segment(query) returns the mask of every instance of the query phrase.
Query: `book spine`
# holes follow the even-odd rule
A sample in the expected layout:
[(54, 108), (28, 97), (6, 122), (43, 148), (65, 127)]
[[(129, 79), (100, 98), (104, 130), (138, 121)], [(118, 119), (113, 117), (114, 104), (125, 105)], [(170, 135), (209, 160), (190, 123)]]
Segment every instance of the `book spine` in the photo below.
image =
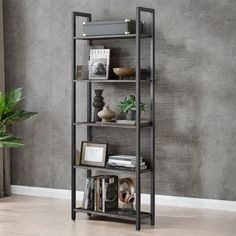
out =
[(106, 195), (106, 191), (105, 187), (106, 189), (105, 178), (103, 178), (102, 181), (102, 212), (105, 212), (105, 207)]
[(85, 209), (85, 205), (88, 191), (89, 180), (87, 177), (86, 181), (84, 193), (82, 203), (82, 208)]
[(95, 179), (94, 182), (94, 211), (97, 211), (97, 179)]
[[(114, 165), (110, 165), (108, 162), (106, 166), (108, 168), (122, 170), (126, 170), (135, 171), (136, 169), (136, 167), (130, 167), (124, 166)], [(144, 170), (147, 169), (147, 165), (142, 165), (141, 167), (140, 165), (140, 170)]]
[[(109, 160), (108, 163), (110, 164), (125, 165), (136, 165), (136, 161), (128, 161), (114, 160)], [(144, 165), (146, 163), (144, 161), (140, 160), (140, 165)]]
[(101, 213), (102, 209), (102, 180), (103, 179), (99, 178), (99, 191), (100, 189), (99, 194), (99, 210)]
[(89, 195), (88, 208), (89, 210), (93, 210), (93, 194), (94, 196), (93, 189), (93, 179), (91, 176), (90, 181)]
[(84, 209), (88, 209), (89, 201), (89, 194), (90, 190), (89, 192), (90, 188), (90, 182), (91, 184), (90, 179), (88, 179), (88, 185), (86, 191), (86, 195)]
[(96, 211), (99, 211), (100, 206), (99, 208), (100, 204), (100, 178), (97, 178), (96, 181), (96, 187), (97, 185), (96, 190)]

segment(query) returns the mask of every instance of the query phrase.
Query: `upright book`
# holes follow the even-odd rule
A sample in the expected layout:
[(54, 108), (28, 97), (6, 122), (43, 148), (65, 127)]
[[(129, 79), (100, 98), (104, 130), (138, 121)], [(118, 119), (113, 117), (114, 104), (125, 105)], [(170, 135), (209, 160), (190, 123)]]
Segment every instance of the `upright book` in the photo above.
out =
[(102, 204), (101, 211), (104, 212), (115, 209), (118, 209), (118, 176), (112, 175), (103, 175), (105, 176), (101, 177), (102, 183)]
[(92, 49), (90, 50), (89, 65), (89, 79), (108, 79), (109, 72), (110, 58), (110, 49)]

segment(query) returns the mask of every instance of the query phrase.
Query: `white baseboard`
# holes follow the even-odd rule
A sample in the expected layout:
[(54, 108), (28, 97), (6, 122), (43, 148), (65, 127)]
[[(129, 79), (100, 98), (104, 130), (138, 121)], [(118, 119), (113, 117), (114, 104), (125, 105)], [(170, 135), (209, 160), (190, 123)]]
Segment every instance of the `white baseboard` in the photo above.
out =
[[(181, 197), (161, 195), (156, 195), (155, 199), (157, 205), (165, 205), (182, 207), (195, 208), (211, 209), (218, 210), (232, 211), (236, 212), (236, 201), (230, 201), (210, 199), (195, 198)], [(70, 190), (57, 189), (37, 187), (33, 187), (16, 185), (12, 185), (11, 188), (12, 194), (32, 196), (36, 196), (54, 198), (70, 199), (71, 194)], [(150, 194), (141, 194), (141, 202), (144, 204), (149, 204), (150, 200)], [(83, 192), (78, 190), (76, 196), (77, 200), (82, 200), (83, 196)]]

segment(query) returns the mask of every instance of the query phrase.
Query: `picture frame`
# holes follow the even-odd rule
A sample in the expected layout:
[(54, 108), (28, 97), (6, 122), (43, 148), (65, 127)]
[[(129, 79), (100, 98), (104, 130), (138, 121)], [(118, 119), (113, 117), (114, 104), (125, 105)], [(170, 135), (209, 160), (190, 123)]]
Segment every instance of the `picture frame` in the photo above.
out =
[(107, 158), (107, 154), (108, 144), (106, 143), (99, 143), (83, 141), (81, 143), (80, 160), (79, 164), (81, 165), (88, 166), (101, 167), (105, 167)]
[(109, 75), (110, 57), (110, 49), (90, 49), (89, 63), (89, 79), (108, 79)]

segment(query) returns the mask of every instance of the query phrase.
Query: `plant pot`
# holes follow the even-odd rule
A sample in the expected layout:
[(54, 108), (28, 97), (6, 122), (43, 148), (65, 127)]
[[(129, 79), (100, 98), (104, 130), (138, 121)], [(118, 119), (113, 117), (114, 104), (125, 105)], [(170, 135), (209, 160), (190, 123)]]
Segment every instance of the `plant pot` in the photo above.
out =
[(131, 110), (127, 112), (126, 115), (126, 120), (136, 120), (136, 112), (137, 111)]

